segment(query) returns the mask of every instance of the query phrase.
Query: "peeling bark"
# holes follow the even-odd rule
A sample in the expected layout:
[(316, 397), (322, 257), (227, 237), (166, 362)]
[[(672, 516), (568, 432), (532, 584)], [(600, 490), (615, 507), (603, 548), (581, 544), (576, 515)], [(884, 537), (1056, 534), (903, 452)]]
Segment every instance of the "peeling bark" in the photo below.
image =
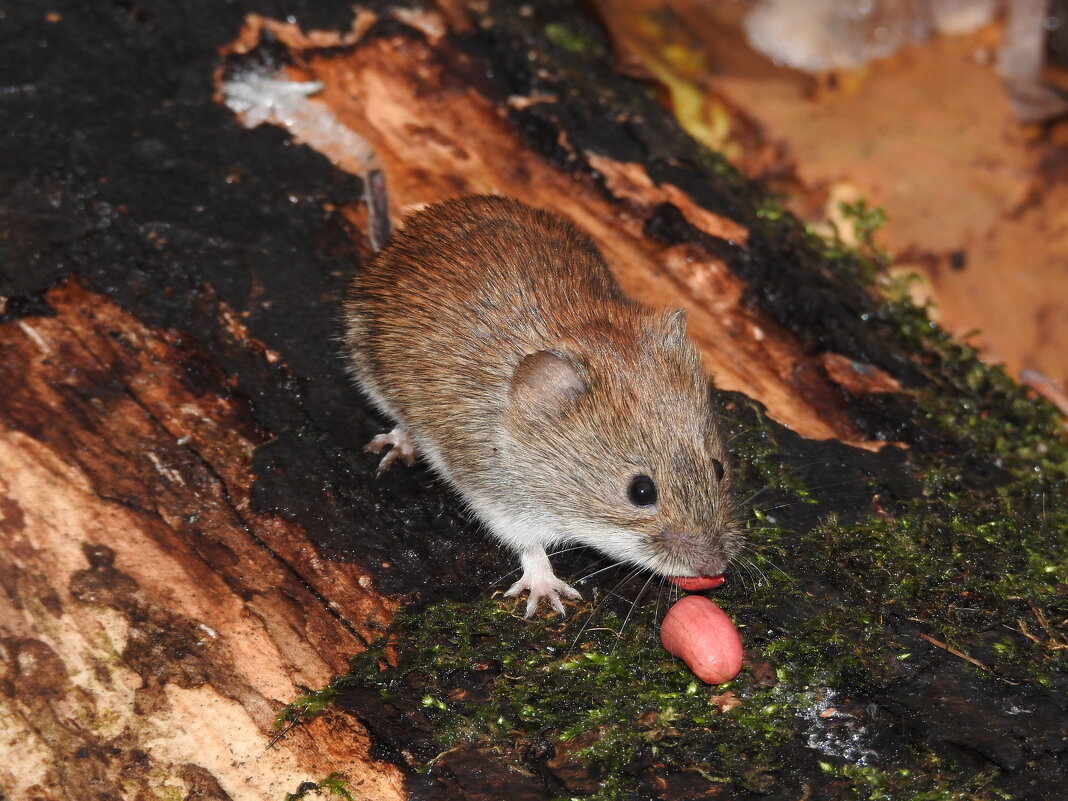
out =
[[(0, 374), (12, 379), (0, 399), (0, 488), (2, 495), (0, 574), (6, 592), (0, 599), (4, 677), (4, 786), (14, 797), (95, 798), (124, 796), (126, 786), (171, 787), (187, 797), (202, 793), (226, 799), (280, 797), (305, 779), (369, 761), (367, 736), (344, 720), (322, 721), (266, 750), (277, 711), (304, 688), (322, 686), (373, 635), (369, 627), (387, 621), (394, 604), (369, 590), (369, 578), (355, 566), (315, 558), (298, 527), (250, 511), (251, 453), (265, 439), (219, 373), (190, 375), (189, 360), (196, 355), (179, 334), (149, 329), (106, 299), (68, 280), (44, 297), (54, 314), (0, 324)], [(381, 767), (355, 773), (353, 783), (375, 797), (401, 797), (397, 772)], [(264, 350), (237, 327), (245, 348)]]
[[(870, 312), (873, 301), (851, 276), (835, 273), (798, 227), (760, 227), (761, 190), (719, 164), (715, 170), (641, 87), (611, 73), (593, 21), (572, 7), (560, 11), (580, 34), (554, 52), (537, 26), (508, 4), (446, 2), (390, 11), (368, 2), (354, 13), (325, 2), (295, 3), (296, 24), (269, 18), (275, 4), (248, 0), (237, 8), (206, 1), (178, 11), (167, 3), (11, 13), (23, 78), (4, 99), (22, 122), (7, 129), (10, 158), (0, 173), (0, 587), (0, 785), (11, 798), (280, 798), (338, 771), (358, 798), (490, 798), (506, 779), (522, 797), (549, 797), (550, 788), (510, 754), (476, 744), (442, 754), (432, 773), (414, 774), (437, 755), (417, 698), (395, 698), (384, 712), (376, 693), (354, 691), (347, 708), (396, 737), (372, 739), (352, 715), (331, 711), (271, 742), (276, 714), (305, 689), (322, 688), (375, 639), (404, 600), (485, 597), (511, 565), (464, 516), (450, 493), (419, 467), (374, 480), (375, 461), (360, 448), (381, 425), (348, 384), (337, 349), (337, 304), (347, 276), (370, 252), (360, 176), (372, 168), (384, 171), (394, 225), (413, 207), (462, 192), (499, 192), (565, 214), (596, 238), (625, 292), (653, 306), (682, 306), (718, 387), (763, 403), (788, 456), (862, 488), (834, 510), (845, 524), (872, 514), (887, 522), (920, 490), (912, 453), (945, 450), (979, 487), (995, 486), (1000, 468), (926, 422), (909, 393), (931, 384), (923, 368), (937, 357)], [(223, 105), (225, 82), (251, 70), (323, 86), (309, 101), (367, 145), (338, 149), (294, 117), (246, 131)], [(1056, 723), (1044, 720), (1041, 758), (999, 736), (962, 744), (1008, 770), (1056, 761)], [(597, 784), (566, 746), (528, 742), (560, 786), (586, 793)], [(657, 798), (703, 797), (721, 790), (693, 773), (657, 774), (651, 757), (642, 779)], [(807, 605), (846, 606), (862, 577), (809, 577)], [(957, 677), (931, 660), (932, 686), (907, 697), (900, 719), (910, 721)], [(786, 513), (800, 531), (829, 509), (815, 504)], [(894, 648), (916, 647), (916, 619), (894, 628)], [(905, 681), (910, 667), (888, 659), (887, 682)], [(408, 753), (403, 738), (415, 720), (421, 740)], [(791, 623), (780, 607), (766, 629)], [(77, 97), (74, 124), (59, 111)], [(47, 66), (39, 50), (67, 55)], [(600, 55), (569, 60), (568, 48)], [(757, 403), (743, 411), (765, 422)], [(754, 658), (751, 673), (773, 671)]]
[[(506, 118), (506, 109), (561, 104), (562, 97), (509, 96), (504, 107), (477, 90), (467, 58), (441, 39), (446, 19), (430, 11), (406, 17), (426, 38), (407, 32), (366, 36), (376, 20), (369, 11), (358, 16), (352, 34), (303, 33), (298, 26), (252, 17), (231, 51), (253, 50), (265, 30), (282, 42), (298, 65), (289, 71), (294, 80), (315, 80), (324, 85), (319, 99), (348, 128), (365, 140), (385, 173), (396, 224), (413, 208), (456, 194), (498, 193), (565, 214), (596, 239), (625, 292), (655, 307), (687, 307), (690, 333), (705, 354), (705, 364), (720, 388), (742, 392), (763, 402), (772, 416), (806, 437), (863, 440), (845, 412), (833, 381), (820, 368), (819, 355), (810, 353), (792, 333), (742, 302), (745, 285), (719, 257), (693, 244), (665, 244), (648, 235), (645, 226), (658, 207), (669, 203), (694, 229), (728, 247), (744, 247), (749, 233), (743, 224), (700, 207), (686, 192), (670, 182), (656, 182), (641, 164), (623, 162), (561, 142), (570, 159), (586, 167), (565, 172), (532, 150)], [(345, 166), (347, 159), (325, 146), (325, 155)]]

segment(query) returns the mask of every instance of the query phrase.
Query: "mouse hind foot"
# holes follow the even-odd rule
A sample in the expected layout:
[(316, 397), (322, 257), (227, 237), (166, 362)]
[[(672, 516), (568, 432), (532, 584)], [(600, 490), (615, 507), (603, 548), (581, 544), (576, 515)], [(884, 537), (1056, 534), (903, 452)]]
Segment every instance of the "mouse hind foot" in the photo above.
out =
[(365, 451), (380, 453), (389, 447), (389, 451), (381, 458), (375, 475), (380, 475), (387, 470), (399, 459), (409, 466), (414, 464), (418, 451), (416, 444), (405, 426), (399, 424), (389, 432), (377, 435), (364, 447)]
[(529, 591), (524, 617), (529, 618), (535, 613), (542, 600), (547, 601), (554, 610), (561, 615), (566, 615), (561, 596), (571, 599), (581, 599), (581, 594), (568, 584), (556, 576), (544, 548), (539, 546), (523, 552), (521, 558), (523, 573), (520, 579), (505, 592), (505, 596), (515, 596), (524, 591)]

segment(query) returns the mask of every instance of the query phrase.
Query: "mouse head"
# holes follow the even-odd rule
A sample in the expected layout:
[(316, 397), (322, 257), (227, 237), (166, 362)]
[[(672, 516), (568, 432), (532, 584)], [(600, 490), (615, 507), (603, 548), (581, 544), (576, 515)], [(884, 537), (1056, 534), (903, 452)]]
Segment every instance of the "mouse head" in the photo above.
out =
[[(518, 364), (512, 377), (505, 414), (506, 448), (526, 514), (541, 518), (563, 539), (581, 542), (622, 561), (640, 564), (664, 576), (717, 575), (742, 544), (730, 490), (731, 466), (710, 403), (707, 378), (702, 374), (697, 351), (687, 337), (682, 310), (660, 317), (638, 316), (626, 326), (615, 321), (585, 333), (582, 348), (566, 347), (527, 354)], [(638, 330), (638, 336), (623, 337), (618, 332)]]

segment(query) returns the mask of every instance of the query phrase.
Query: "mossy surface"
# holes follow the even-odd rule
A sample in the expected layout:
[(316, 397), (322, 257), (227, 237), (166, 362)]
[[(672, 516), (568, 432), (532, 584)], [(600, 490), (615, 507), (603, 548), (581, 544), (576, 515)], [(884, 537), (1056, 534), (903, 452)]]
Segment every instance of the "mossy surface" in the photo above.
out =
[[(509, 111), (509, 119), (533, 150), (570, 172), (590, 171), (581, 154), (588, 149), (621, 161), (641, 162), (653, 181), (672, 183), (706, 208), (750, 227), (745, 249), (697, 231), (668, 203), (646, 219), (646, 234), (667, 244), (686, 242), (721, 260), (751, 288), (745, 301), (797, 336), (811, 352), (833, 352), (885, 370), (901, 383), (901, 391), (853, 397), (843, 390), (847, 412), (868, 439), (892, 442), (876, 454), (839, 443), (806, 441), (769, 419), (760, 404), (738, 395), (716, 394), (737, 463), (741, 497), (753, 508), (746, 551), (714, 598), (736, 621), (748, 650), (744, 672), (720, 688), (701, 685), (659, 646), (658, 622), (676, 595), (659, 583), (643, 595), (607, 582), (580, 585), (591, 603), (574, 608), (567, 619), (519, 619), (515, 605), (483, 590), (460, 600), (430, 588), (344, 676), (291, 711), (298, 718), (329, 700), (366, 722), (382, 755), (408, 768), (411, 778), (460, 776), (460, 753), (476, 754), (481, 771), (499, 763), (502, 794), (515, 775), (534, 782), (546, 798), (691, 798), (950, 799), (1053, 798), (1067, 780), (1064, 721), (1068, 716), (1068, 575), (1068, 453), (1058, 412), (947, 335), (908, 301), (902, 285), (879, 277), (884, 258), (874, 244), (880, 213), (859, 203), (847, 213), (858, 229), (859, 251), (819, 239), (714, 153), (686, 144), (652, 108), (647, 95), (612, 76), (595, 22), (565, 11), (561, 22), (540, 7), (531, 19), (503, 15), (462, 42), (502, 77), (502, 92), (569, 99)], [(557, 560), (557, 570), (573, 580), (577, 563), (572, 553)], [(462, 581), (464, 555), (448, 576)]]
[[(659, 647), (656, 623), (675, 596), (661, 586), (635, 606), (617, 601), (577, 608), (569, 618), (520, 619), (513, 602), (488, 597), (403, 610), (386, 639), (353, 661), (352, 670), (327, 691), (345, 707), (355, 688), (372, 689), (383, 706), (417, 704), (429, 755), (478, 746), (503, 755), (537, 775), (560, 797), (648, 798), (653, 780), (725, 786), (738, 797), (772, 794), (806, 785), (821, 798), (896, 799), (990, 799), (1022, 797), (1023, 775), (1056, 759), (1057, 715), (1064, 715), (1068, 668), (1062, 625), (1065, 618), (1066, 451), (1054, 412), (931, 328), (920, 346), (944, 359), (940, 379), (961, 384), (915, 395), (917, 412), (952, 451), (908, 452), (902, 465), (917, 477), (915, 496), (897, 499), (878, 512), (845, 513), (849, 500), (886, 491), (878, 475), (832, 500), (843, 508), (820, 514), (814, 526), (793, 528), (791, 510), (821, 504), (822, 491), (774, 455), (806, 459), (807, 445), (766, 419), (757, 405), (737, 398), (722, 398), (748, 482), (768, 489), (784, 507), (754, 518), (749, 568), (714, 596), (737, 622), (749, 651), (742, 675), (720, 687), (705, 687)], [(1054, 705), (1054, 714), (1023, 722), (1023, 732), (1033, 723), (1036, 741), (1029, 747), (1014, 715), (1041, 704)], [(951, 732), (940, 734), (938, 699), (954, 705)], [(986, 760), (961, 759), (963, 749), (976, 749)], [(990, 462), (997, 470), (976, 473), (974, 462)], [(433, 757), (420, 765), (433, 774)], [(910, 320), (920, 313), (895, 309)]]
[[(458, 750), (477, 749), (537, 777), (551, 796), (613, 799), (692, 797), (686, 793), (730, 791), (734, 797), (789, 796), (806, 788), (820, 798), (895, 799), (989, 799), (1042, 797), (1042, 787), (1065, 777), (1061, 757), (1068, 677), (1066, 574), (1068, 458), (1059, 413), (936, 327), (893, 283), (867, 289), (870, 317), (891, 325), (911, 356), (912, 376), (903, 391), (875, 400), (856, 398), (859, 419), (881, 417), (887, 436), (906, 444), (873, 454), (838, 443), (805, 441), (768, 418), (758, 403), (737, 395), (715, 394), (734, 449), (743, 496), (753, 495), (748, 550), (715, 598), (735, 619), (747, 647), (747, 668), (734, 680), (714, 689), (701, 684), (660, 648), (657, 623), (677, 595), (660, 583), (642, 597), (613, 598), (610, 584), (594, 588), (595, 603), (577, 607), (568, 619), (521, 620), (513, 602), (485, 596), (404, 609), (385, 639), (362, 656), (326, 692), (376, 728), (367, 700), (403, 714), (426, 741), (407, 764), (432, 776)], [(862, 271), (835, 260), (863, 260), (864, 254), (834, 252), (808, 237), (809, 259), (826, 261), (836, 279), (862, 286)]]
[(301, 784), (295, 792), (286, 794), (285, 801), (305, 801), (305, 799), (318, 799), (333, 798), (342, 801), (356, 801), (363, 798), (350, 790), (347, 783), (340, 774), (334, 773), (318, 782), (306, 782)]

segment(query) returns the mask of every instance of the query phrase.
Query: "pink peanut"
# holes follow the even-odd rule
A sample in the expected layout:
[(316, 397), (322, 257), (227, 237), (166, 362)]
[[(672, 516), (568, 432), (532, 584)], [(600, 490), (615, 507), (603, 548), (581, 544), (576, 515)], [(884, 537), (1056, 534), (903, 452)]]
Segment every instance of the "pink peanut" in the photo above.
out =
[(662, 624), (661, 635), (662, 644), (669, 653), (682, 659), (698, 678), (709, 684), (718, 684), (733, 678), (741, 669), (743, 653), (741, 638), (731, 619), (713, 602), (704, 596), (688, 595), (676, 603), (668, 612)]

